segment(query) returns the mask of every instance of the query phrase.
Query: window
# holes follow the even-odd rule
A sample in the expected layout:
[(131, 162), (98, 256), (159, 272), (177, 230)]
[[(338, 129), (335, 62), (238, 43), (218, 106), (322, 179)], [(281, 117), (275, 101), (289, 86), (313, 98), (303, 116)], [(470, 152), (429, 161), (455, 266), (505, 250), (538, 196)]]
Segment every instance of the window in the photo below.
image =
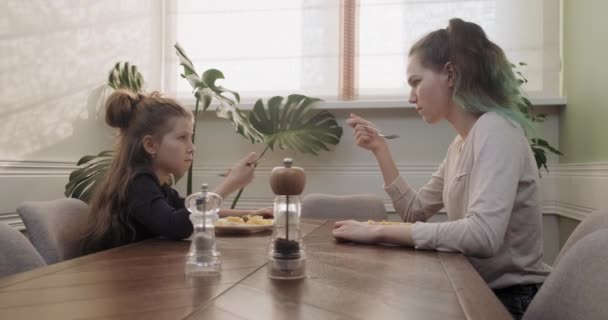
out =
[(222, 71), (227, 79), (222, 84), (241, 93), (243, 102), (249, 102), (262, 97), (300, 93), (329, 100), (379, 100), (406, 99), (409, 92), (405, 72), (409, 47), (424, 34), (439, 28), (446, 28), (449, 18), (458, 17), (481, 25), (491, 39), (503, 48), (512, 62), (525, 61), (529, 65), (522, 69), (529, 81), (525, 90), (532, 96), (559, 96), (559, 0), (340, 0), (225, 0), (221, 1), (201, 0), (167, 1), (166, 16), (165, 91), (175, 93), (179, 99), (191, 97), (191, 89), (188, 83), (179, 77), (180, 69), (172, 46), (177, 41), (183, 46), (199, 73), (212, 67)]

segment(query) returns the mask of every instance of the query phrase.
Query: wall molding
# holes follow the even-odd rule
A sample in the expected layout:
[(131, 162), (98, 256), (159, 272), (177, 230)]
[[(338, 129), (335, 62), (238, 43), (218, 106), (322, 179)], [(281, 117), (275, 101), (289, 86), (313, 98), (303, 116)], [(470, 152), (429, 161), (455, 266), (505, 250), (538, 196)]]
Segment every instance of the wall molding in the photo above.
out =
[(580, 221), (584, 219), (585, 217), (598, 208), (593, 208), (577, 205), (567, 203), (563, 203), (555, 201), (543, 201), (542, 209), (544, 214), (552, 214)]
[(548, 166), (549, 170), (549, 175), (553, 176), (564, 177), (572, 176), (591, 177), (608, 177), (608, 162), (595, 162), (597, 163), (564, 164), (553, 164)]
[[(361, 100), (339, 101), (328, 99), (317, 103), (315, 108), (322, 110), (350, 110), (371, 109), (375, 110), (382, 109), (415, 109), (415, 105), (408, 102), (408, 96), (397, 96), (381, 99), (367, 99)], [(551, 96), (539, 97), (533, 96), (528, 98), (534, 106), (551, 107), (561, 108), (567, 104), (567, 97), (563, 96)], [(182, 105), (194, 109), (196, 101), (189, 92), (188, 95), (178, 97), (178, 102)], [(252, 110), (256, 101), (242, 101), (239, 105), (240, 110)], [(214, 112), (217, 105), (214, 101), (206, 112)]]
[(30, 200), (43, 201), (63, 197), (63, 189), (68, 180), (69, 175), (76, 167), (75, 162), (55, 161), (39, 161), (17, 160), (0, 160), (0, 193), (2, 200), (0, 203), (0, 222), (9, 224), (19, 229), (23, 229), (24, 227), (22, 222), (15, 210), (19, 203)]
[[(593, 211), (608, 205), (608, 162), (596, 163), (566, 164), (553, 164), (549, 166), (549, 173), (544, 172), (541, 180), (543, 195), (543, 214), (552, 214), (577, 220), (581, 220)], [(77, 167), (74, 162), (57, 161), (0, 160), (0, 175), (3, 199), (0, 212), (0, 222), (6, 222), (18, 228), (23, 228), (21, 220), (15, 212), (15, 208), (20, 202), (28, 200), (45, 201), (63, 196), (63, 189), (70, 173)], [(308, 182), (306, 193), (321, 192), (338, 194), (359, 193), (373, 193), (383, 197), (387, 210), (392, 211), (392, 204), (382, 189), (382, 182), (379, 170), (375, 163), (368, 164), (310, 165), (302, 164), (307, 172)], [(239, 208), (257, 208), (271, 205), (274, 198), (267, 185), (272, 166), (262, 165), (256, 171), (256, 179), (252, 185), (248, 187), (239, 202)], [(423, 163), (399, 163), (398, 168), (414, 187), (418, 187), (425, 183), (439, 164), (432, 162)], [(201, 181), (219, 181), (219, 174), (224, 172), (229, 165), (218, 163), (206, 163), (194, 169), (194, 182)], [(229, 206), (233, 198), (227, 198), (224, 206)], [(178, 185), (178, 189), (183, 193), (182, 186)]]
[(0, 160), (0, 178), (3, 178), (13, 176), (30, 176), (34, 177), (43, 176), (54, 176), (59, 175), (63, 176), (68, 175), (77, 167), (74, 162), (54, 161), (39, 161), (17, 160)]

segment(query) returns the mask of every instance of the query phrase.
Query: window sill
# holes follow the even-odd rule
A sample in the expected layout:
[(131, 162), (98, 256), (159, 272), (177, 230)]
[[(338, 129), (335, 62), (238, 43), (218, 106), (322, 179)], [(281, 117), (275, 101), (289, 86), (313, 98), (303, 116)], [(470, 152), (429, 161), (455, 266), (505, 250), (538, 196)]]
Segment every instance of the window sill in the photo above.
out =
[[(317, 104), (316, 109), (333, 110), (346, 110), (369, 109), (412, 109), (416, 106), (403, 100), (379, 100), (336, 101), (324, 101)], [(533, 97), (529, 98), (534, 106), (541, 106), (562, 107), (567, 104), (567, 97), (561, 96), (556, 96), (554, 97)], [(182, 105), (194, 109), (195, 105), (195, 101), (189, 98), (187, 99), (178, 99), (178, 102)], [(253, 101), (239, 104), (239, 109), (244, 110), (252, 110), (254, 105)], [(213, 103), (206, 111), (214, 111), (217, 103)]]

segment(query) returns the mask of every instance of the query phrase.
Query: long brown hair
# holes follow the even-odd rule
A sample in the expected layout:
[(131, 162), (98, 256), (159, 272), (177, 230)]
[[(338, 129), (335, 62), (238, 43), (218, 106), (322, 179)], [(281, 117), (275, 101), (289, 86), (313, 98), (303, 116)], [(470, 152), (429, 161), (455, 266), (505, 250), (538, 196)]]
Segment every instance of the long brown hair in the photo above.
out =
[(460, 107), (475, 114), (481, 114), (491, 111), (499, 113), (518, 122), (526, 132), (532, 133), (534, 131), (531, 121), (527, 119), (518, 107), (523, 101), (519, 83), (513, 72), (511, 64), (500, 47), (488, 39), (484, 31), (479, 25), (456, 18), (452, 18), (447, 29), (439, 29), (428, 34), (415, 43), (410, 49), (409, 56), (416, 54), (419, 58), (423, 66), (439, 73), (449, 61), (453, 65), (455, 81), (453, 99)]
[(145, 136), (149, 135), (159, 142), (165, 134), (171, 131), (172, 120), (181, 117), (191, 118), (192, 114), (171, 99), (164, 98), (157, 92), (148, 95), (136, 94), (126, 90), (117, 90), (107, 99), (105, 122), (112, 127), (119, 128), (115, 143), (113, 160), (104, 178), (95, 191), (91, 200), (91, 214), (83, 236), (83, 252), (98, 251), (97, 247), (101, 241), (110, 241), (116, 243), (123, 241), (133, 229), (128, 220), (126, 202), (128, 188), (137, 171), (151, 166), (151, 156), (145, 151), (142, 141)]

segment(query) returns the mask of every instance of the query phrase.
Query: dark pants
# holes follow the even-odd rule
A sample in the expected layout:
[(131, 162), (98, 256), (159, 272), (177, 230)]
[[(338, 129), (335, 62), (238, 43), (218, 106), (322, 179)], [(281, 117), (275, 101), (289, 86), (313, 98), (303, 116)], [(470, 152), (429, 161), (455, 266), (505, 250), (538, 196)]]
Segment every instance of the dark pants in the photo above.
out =
[(524, 285), (517, 285), (493, 290), (496, 295), (515, 319), (517, 320), (521, 319), (531, 301), (540, 288), (541, 284), (528, 284)]

